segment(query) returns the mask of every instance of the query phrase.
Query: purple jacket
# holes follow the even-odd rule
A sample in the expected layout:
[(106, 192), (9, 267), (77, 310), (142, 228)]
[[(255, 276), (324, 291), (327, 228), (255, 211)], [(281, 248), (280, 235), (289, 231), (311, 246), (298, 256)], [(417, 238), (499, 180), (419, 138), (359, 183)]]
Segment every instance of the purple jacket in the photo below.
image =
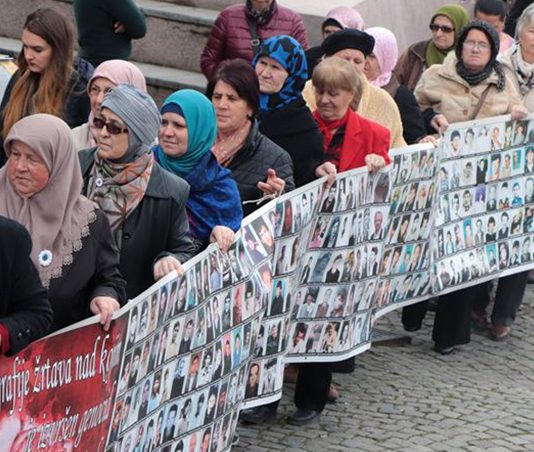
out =
[[(253, 52), (251, 44), (251, 36), (246, 18), (244, 4), (238, 4), (227, 7), (220, 13), (215, 22), (201, 56), (201, 69), (205, 76), (209, 79), (213, 76), (219, 64), (223, 61), (229, 59), (241, 58), (251, 62), (253, 58)], [(273, 14), (269, 22), (257, 28), (258, 33), (262, 40), (279, 35), (288, 35), (296, 38), (306, 51), (309, 46), (306, 30), (300, 16), (292, 10), (279, 5), (275, 5)]]

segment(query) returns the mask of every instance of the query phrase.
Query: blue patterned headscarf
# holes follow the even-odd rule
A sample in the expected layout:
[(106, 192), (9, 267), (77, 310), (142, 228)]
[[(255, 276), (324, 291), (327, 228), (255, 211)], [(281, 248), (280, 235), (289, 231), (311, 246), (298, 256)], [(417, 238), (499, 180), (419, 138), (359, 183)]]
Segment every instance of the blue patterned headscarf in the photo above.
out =
[(182, 113), (186, 123), (188, 134), (188, 143), (187, 152), (183, 155), (179, 157), (175, 157), (167, 156), (159, 146), (153, 151), (157, 155), (157, 159), (163, 167), (180, 176), (185, 177), (205, 154), (210, 151), (215, 141), (217, 135), (216, 118), (214, 108), (212, 104), (207, 97), (197, 91), (189, 89), (185, 89), (172, 93), (164, 102), (161, 110), (163, 114), (171, 103), (176, 105)]
[(264, 40), (252, 63), (253, 67), (255, 67), (260, 57), (265, 56), (272, 58), (276, 61), (287, 71), (288, 75), (281, 90), (277, 93), (273, 94), (260, 94), (260, 110), (264, 112), (275, 109), (281, 108), (300, 97), (308, 77), (308, 73), (307, 62), (304, 50), (297, 40), (287, 35), (281, 35)]

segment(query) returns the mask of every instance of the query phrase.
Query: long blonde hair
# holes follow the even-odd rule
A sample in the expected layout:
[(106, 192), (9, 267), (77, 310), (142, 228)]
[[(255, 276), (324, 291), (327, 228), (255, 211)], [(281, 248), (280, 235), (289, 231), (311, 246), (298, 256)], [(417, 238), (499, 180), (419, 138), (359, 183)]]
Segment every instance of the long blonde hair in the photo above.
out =
[(39, 8), (28, 16), (23, 28), (45, 40), (52, 48), (51, 60), (45, 70), (41, 73), (32, 73), (29, 69), (22, 49), (18, 56), (19, 78), (15, 83), (9, 100), (3, 112), (4, 122), (1, 136), (5, 138), (14, 124), (23, 117), (35, 113), (47, 113), (63, 118), (65, 100), (70, 86), (70, 80), (74, 71), (73, 65), (74, 55), (74, 36), (71, 24), (62, 14), (51, 8)]

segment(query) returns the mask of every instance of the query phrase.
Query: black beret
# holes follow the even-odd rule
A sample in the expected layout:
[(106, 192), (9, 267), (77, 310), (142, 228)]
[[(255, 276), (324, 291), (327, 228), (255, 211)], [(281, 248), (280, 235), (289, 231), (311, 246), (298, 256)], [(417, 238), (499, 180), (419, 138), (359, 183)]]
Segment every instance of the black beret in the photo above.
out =
[(331, 56), (340, 51), (346, 49), (352, 49), (359, 50), (366, 56), (370, 55), (373, 50), (375, 41), (374, 37), (362, 31), (354, 29), (344, 29), (330, 35), (323, 41), (322, 46), (325, 56)]

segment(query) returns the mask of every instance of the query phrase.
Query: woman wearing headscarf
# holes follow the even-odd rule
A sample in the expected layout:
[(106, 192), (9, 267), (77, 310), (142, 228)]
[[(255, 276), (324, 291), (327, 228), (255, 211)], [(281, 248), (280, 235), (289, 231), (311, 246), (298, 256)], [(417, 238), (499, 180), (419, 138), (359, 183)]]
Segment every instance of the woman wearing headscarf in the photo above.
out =
[(42, 283), (49, 291), (49, 297), (54, 313), (53, 331), (95, 314), (100, 314), (102, 323), (108, 328), (113, 314), (126, 300), (124, 289), (125, 285), (118, 268), (118, 260), (107, 218), (86, 198), (80, 195), (82, 184), (80, 169), (70, 130), (65, 122), (49, 114), (36, 114), (24, 118), (14, 124), (6, 138), (5, 147), (8, 157), (7, 166), (0, 171), (0, 214), (17, 221), (27, 228), (33, 240), (32, 259), (39, 272)]
[(398, 57), (398, 45), (394, 34), (388, 29), (381, 27), (372, 27), (364, 30), (375, 39), (375, 44), (372, 52), (366, 59), (364, 71), (365, 75), (372, 85), (384, 89), (394, 100), (399, 110), (403, 128), (403, 137), (407, 144), (410, 145), (415, 143), (426, 135), (424, 123), (420, 109), (412, 92), (405, 86), (400, 84), (392, 72)]
[[(442, 65), (435, 65), (425, 71), (415, 91), (416, 99), (435, 130), (444, 132), (449, 123), (465, 121), (511, 113), (514, 119), (519, 119), (529, 113), (521, 104), (522, 100), (510, 75), (496, 60), (499, 49), (499, 37), (497, 31), (488, 23), (476, 20), (468, 24), (459, 35), (455, 51), (447, 56)], [(451, 353), (456, 345), (464, 344), (470, 342), (471, 310), (474, 302), (487, 291), (487, 284), (480, 284), (466, 289), (462, 289), (440, 297), (435, 319), (433, 335), (436, 351), (443, 354)], [(517, 274), (499, 279), (498, 297), (507, 297), (514, 300), (514, 305), (518, 306), (522, 298), (527, 276)], [(502, 338), (509, 334), (509, 326), (502, 331), (496, 332)]]
[(288, 153), (260, 132), (256, 117), (259, 109), (259, 100), (260, 96), (258, 78), (253, 68), (243, 60), (236, 59), (222, 63), (208, 86), (207, 93), (214, 106), (217, 122), (217, 136), (212, 150), (219, 164), (229, 169), (233, 178), (237, 184), (245, 215), (250, 214), (262, 204), (257, 201), (266, 194), (294, 190), (293, 165)]
[[(363, 30), (365, 27), (364, 20), (356, 9), (345, 6), (340, 6), (334, 8), (327, 13), (321, 27), (321, 29), (323, 40), (332, 34), (343, 29), (350, 29)], [(308, 76), (310, 79), (316, 65), (320, 62), (324, 52), (323, 52), (321, 44), (307, 50), (306, 55), (308, 66)]]
[(252, 63), (258, 77), (260, 89), (260, 111), (258, 117), (261, 132), (289, 153), (293, 162), (295, 186), (299, 187), (313, 181), (316, 177), (325, 175), (327, 171), (333, 171), (330, 164), (323, 165), (323, 138), (311, 113), (302, 96), (302, 92), (307, 79), (307, 64), (303, 49), (297, 41), (289, 36), (277, 36), (264, 41)]
[(394, 72), (400, 84), (407, 86), (410, 90), (414, 90), (424, 70), (435, 64), (442, 64), (448, 52), (455, 48), (456, 41), (461, 31), (469, 21), (469, 16), (467, 11), (461, 5), (455, 4), (447, 4), (438, 9), (431, 18), (429, 27), (432, 34), (431, 39), (418, 42), (409, 47), (400, 57), (395, 67)]
[(119, 85), (104, 96), (99, 115), (92, 122), (99, 130), (97, 147), (82, 151), (79, 154), (84, 182), (83, 193), (98, 204), (107, 216), (120, 253), (120, 269), (127, 283), (126, 292), (131, 299), (149, 287), (157, 280), (174, 270), (182, 272), (181, 264), (194, 255), (194, 246), (188, 233), (189, 228), (185, 205), (189, 192), (188, 184), (180, 178), (164, 170), (154, 161), (150, 149), (157, 136), (160, 123), (160, 115), (154, 102), (149, 95), (131, 85)]
[(98, 130), (93, 123), (94, 118), (98, 116), (101, 105), (105, 95), (108, 91), (120, 84), (130, 84), (145, 92), (147, 91), (146, 81), (144, 76), (138, 67), (131, 63), (123, 60), (109, 60), (100, 64), (95, 70), (87, 85), (87, 92), (89, 96), (91, 110), (87, 122), (73, 129), (76, 150), (88, 149), (97, 145)]
[(193, 90), (181, 90), (172, 94), (165, 100), (161, 109), (162, 120), (159, 132), (159, 144), (153, 151), (155, 159), (163, 168), (184, 179), (191, 186), (186, 205), (191, 235), (197, 253), (206, 247), (210, 241), (217, 241), (223, 251), (234, 241), (234, 233), (239, 229), (243, 215), (237, 186), (229, 171), (221, 167), (211, 151), (217, 132), (215, 113), (212, 103), (202, 94)]

